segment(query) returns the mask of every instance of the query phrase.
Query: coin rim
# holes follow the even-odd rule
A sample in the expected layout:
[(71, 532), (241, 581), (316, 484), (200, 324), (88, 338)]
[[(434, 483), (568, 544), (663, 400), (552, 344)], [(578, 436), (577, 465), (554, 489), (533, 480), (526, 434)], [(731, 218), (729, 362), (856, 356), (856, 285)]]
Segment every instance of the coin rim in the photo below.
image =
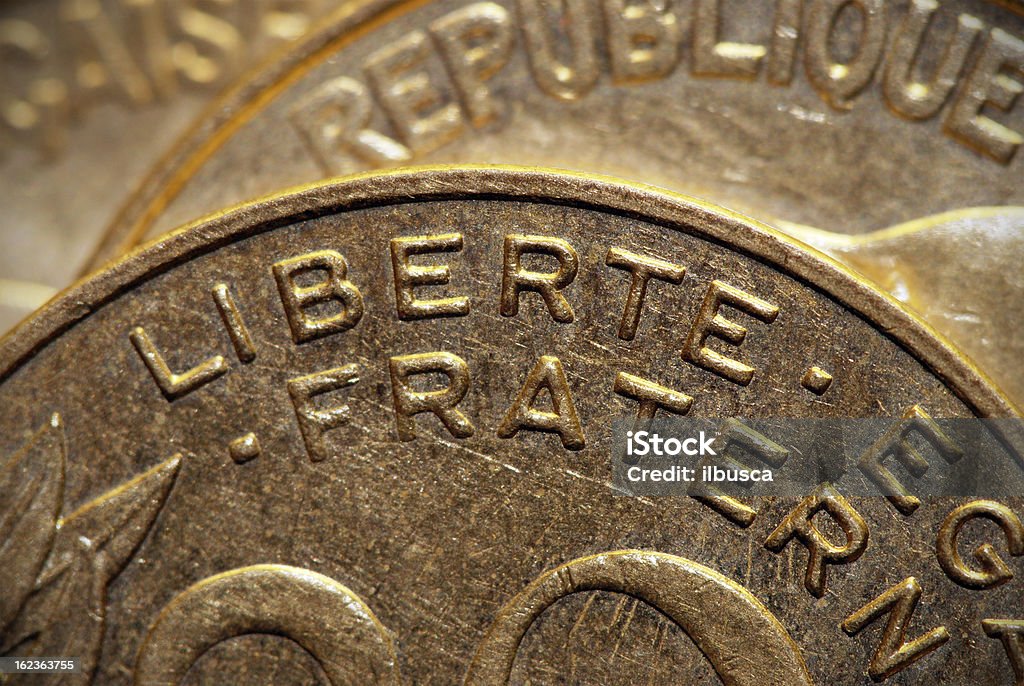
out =
[[(179, 194), (193, 174), (242, 126), (293, 83), (299, 80), (323, 58), (397, 18), (429, 4), (434, 0), (350, 0), (335, 12), (320, 20), (307, 36), (295, 43), (284, 46), (256, 67), (246, 72), (218, 98), (213, 101), (162, 157), (121, 206), (114, 218), (107, 226), (79, 276), (86, 275), (138, 246), (157, 218)], [(1020, 16), (1024, 16), (1024, 0), (982, 0)]]
[(0, 383), (69, 328), (138, 285), (189, 260), (249, 236), (317, 217), (365, 208), (433, 201), (474, 199), (534, 202), (614, 213), (697, 236), (759, 260), (844, 305), (912, 355), (976, 413), (984, 417), (1018, 416), (1019, 412), (988, 378), (939, 334), (890, 296), (831, 258), (755, 220), (704, 201), (648, 186), (598, 175), (533, 167), (471, 165), (459, 166), (442, 165), (366, 173), (299, 187), (229, 209), (188, 225), (142, 247), (102, 271), (71, 286), (0, 340)]
[(298, 70), (302, 62), (314, 62), (321, 56), (335, 52), (400, 15), (414, 11), (434, 0), (350, 0), (333, 13), (320, 20), (312, 31), (297, 43), (284, 46), (254, 68), (247, 71), (207, 107), (159, 160), (133, 191), (104, 230), (99, 242), (78, 276), (84, 276), (138, 247), (155, 220), (178, 195), (192, 175), (250, 118), (309, 70)]

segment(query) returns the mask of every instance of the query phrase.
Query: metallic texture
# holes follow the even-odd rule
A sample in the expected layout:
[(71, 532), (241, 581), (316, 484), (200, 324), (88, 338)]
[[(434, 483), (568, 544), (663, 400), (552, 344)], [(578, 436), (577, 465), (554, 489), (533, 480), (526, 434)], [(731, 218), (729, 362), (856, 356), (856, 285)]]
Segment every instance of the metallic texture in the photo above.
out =
[[(843, 267), (767, 227), (702, 202), (597, 177), (512, 168), (438, 169), (361, 176), (240, 207), (178, 232), (70, 290), (5, 339), (0, 354), (1, 556), (3, 651), (81, 655), (87, 684), (225, 683), (631, 683), (819, 684), (1010, 683), (1019, 666), (1023, 599), (1017, 528), (1024, 501), (989, 502), (934, 497), (907, 511), (899, 499), (849, 498), (826, 489), (805, 499), (646, 499), (615, 496), (609, 487), (611, 419), (668, 411), (700, 416), (1011, 416), (1012, 405), (923, 323)], [(1024, 468), (1016, 436), (990, 437), (1009, 464)], [(814, 368), (833, 377), (828, 387), (802, 381)], [(997, 560), (1010, 576), (971, 575)], [(74, 599), (81, 612), (53, 605), (58, 597)], [(893, 468), (911, 488), (917, 478)]]
[(5, 331), (73, 280), (83, 269), (106, 225), (146, 174), (226, 86), (288, 43), (305, 35), (314, 19), (337, 8), (339, 0), (6, 0), (0, 4), (0, 205), (5, 210), (0, 225), (0, 330)]
[[(831, 254), (886, 286), (961, 347), (1018, 401), (1024, 400), (1024, 379), (1014, 361), (1024, 354), (1013, 310), (1024, 294), (1013, 264), (1022, 253), (1019, 207), (1024, 191), (1019, 180), (1024, 117), (1013, 96), (1024, 79), (1024, 20), (1008, 7), (985, 2), (900, 0), (734, 3), (715, 0), (663, 3), (440, 0), (436, 2), (380, 0), (347, 6), (268, 69), (237, 85), (152, 173), (121, 211), (91, 263), (93, 267), (141, 242), (227, 205), (335, 175), (414, 163), (515, 163), (605, 173), (702, 197), (782, 228), (816, 227), (796, 234), (823, 250), (851, 235), (864, 237)], [(975, 212), (971, 230), (959, 231), (941, 223), (948, 212)]]

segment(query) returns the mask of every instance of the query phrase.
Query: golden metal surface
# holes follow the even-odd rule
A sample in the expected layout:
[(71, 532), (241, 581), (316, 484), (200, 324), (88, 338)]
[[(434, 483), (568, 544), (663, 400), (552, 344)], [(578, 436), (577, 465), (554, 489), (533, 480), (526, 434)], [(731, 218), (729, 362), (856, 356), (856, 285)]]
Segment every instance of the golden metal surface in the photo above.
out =
[(240, 0), (206, 2), (167, 0), (6, 0), (0, 6), (0, 199), (0, 329), (5, 331), (80, 273), (104, 228), (147, 173), (224, 86), (286, 42), (303, 36), (314, 19), (339, 4), (334, 0)]
[[(82, 659), (78, 683), (156, 684), (539, 683), (637, 684), (715, 681), (736, 686), (814, 684), (1010, 683), (1021, 633), (1022, 499), (924, 498), (908, 509), (900, 498), (844, 496), (827, 487), (805, 498), (643, 498), (616, 496), (609, 483), (611, 419), (673, 409), (668, 396), (689, 396), (685, 412), (695, 417), (968, 417), (1013, 415), (1010, 403), (925, 325), (849, 270), (769, 228), (703, 202), (589, 175), (562, 175), (539, 169), (444, 168), (355, 177), (232, 209), (164, 239), (60, 296), (0, 344), (0, 518), (1, 650), (22, 655), (67, 655)], [(1008, 468), (1024, 468), (1015, 438), (986, 435)], [(813, 369), (832, 377), (825, 387), (801, 381)], [(902, 475), (912, 490), (935, 477)], [(646, 269), (657, 275), (639, 290), (635, 277)]]
[[(263, 73), (238, 86), (141, 188), (114, 223), (93, 263), (228, 203), (339, 173), (418, 162), (512, 162), (609, 173), (706, 198), (780, 227), (816, 226), (798, 234), (819, 248), (857, 245), (831, 253), (891, 289), (967, 352), (1018, 400), (1024, 399), (1024, 378), (1016, 361), (1024, 353), (1016, 304), (1024, 295), (1013, 264), (1022, 253), (1018, 204), (1024, 195), (1018, 154), (1024, 118), (1013, 97), (1024, 78), (1024, 23), (1016, 12), (985, 2), (737, 3), (506, 2), (369, 2), (348, 7)], [(976, 219), (962, 233), (941, 225), (948, 211), (966, 211)], [(843, 243), (842, 235), (863, 235), (857, 243)], [(972, 208), (1005, 205), (1003, 212)], [(914, 281), (894, 282), (913, 271)]]
[[(150, 239), (153, 245), (64, 293), (0, 344), (0, 654), (79, 656), (84, 666), (74, 683), (635, 683), (818, 684), (1019, 683), (1024, 676), (1023, 501), (923, 496), (917, 505), (821, 490), (804, 498), (614, 498), (608, 475), (608, 423), (617, 415), (665, 410), (707, 416), (1009, 417), (1024, 399), (1021, 144), (1024, 140), (1024, 24), (1019, 3), (957, 0), (556, 0), (367, 0), (64, 0), (0, 6), (0, 207), (0, 331), (64, 286), (85, 262), (95, 268)], [(225, 206), (336, 175), (419, 163), (552, 165), (588, 173), (562, 175), (545, 169), (441, 168), (361, 176), (226, 211)], [(281, 40), (300, 39), (201, 112), (213, 94)], [(594, 171), (691, 194), (697, 201), (591, 175)], [(1006, 468), (1024, 467), (1011, 436), (1002, 439)], [(0, 683), (66, 683), (61, 676), (0, 677)], [(930, 479), (903, 463), (894, 477), (922, 487)], [(775, 231), (820, 248), (857, 274)], [(927, 324), (875, 289), (881, 288), (923, 316)], [(333, 14), (307, 35), (311, 16)], [(165, 232), (209, 214), (179, 234)]]

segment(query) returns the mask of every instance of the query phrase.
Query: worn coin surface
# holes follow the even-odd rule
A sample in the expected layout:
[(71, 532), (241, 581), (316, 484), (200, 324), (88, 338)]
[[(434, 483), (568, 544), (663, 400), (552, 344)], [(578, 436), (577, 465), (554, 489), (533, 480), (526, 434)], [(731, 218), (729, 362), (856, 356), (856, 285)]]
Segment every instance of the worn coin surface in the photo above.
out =
[[(167, 238), (68, 292), (6, 339), (0, 351), (0, 500), (1, 648), (13, 654), (81, 657), (80, 683), (566, 683), (862, 684), (871, 679), (888, 683), (1011, 684), (1023, 665), (1022, 500), (847, 498), (831, 491), (799, 499), (650, 499), (615, 496), (609, 486), (611, 419), (677, 413), (708, 417), (1009, 417), (1015, 411), (976, 371), (911, 315), (837, 264), (756, 223), (710, 205), (592, 177), (513, 169), (436, 169), (353, 178), (236, 208)], [(1009, 466), (1024, 467), (1009, 443), (995, 442)], [(889, 467), (912, 493), (918, 480), (893, 462)]]
[(79, 274), (107, 224), (145, 175), (220, 90), (283, 43), (302, 36), (315, 18), (341, 4), (332, 0), (239, 0), (202, 2), (170, 0), (6, 0), (0, 4), (0, 205), (5, 210), (0, 223), (0, 330), (6, 331)]
[[(239, 86), (147, 180), (112, 227), (92, 265), (205, 213), (282, 188), (342, 173), (421, 162), (539, 164), (615, 175), (699, 196), (783, 228), (797, 224), (817, 229), (799, 235), (827, 249), (837, 236), (885, 232), (885, 242), (846, 244), (832, 255), (879, 279), (967, 352), (1019, 401), (1024, 399), (1024, 380), (1015, 361), (1024, 353), (1015, 307), (1024, 286), (1003, 260), (1018, 261), (1023, 250), (1019, 209), (1024, 194), (1018, 150), (1024, 130), (1024, 111), (1015, 106), (1024, 80), (1024, 27), (1018, 3), (915, 0), (786, 0), (758, 3), (712, 0), (686, 2), (443, 0), (432, 2), (379, 0), (330, 22), (253, 81)], [(1005, 206), (961, 233), (931, 216), (984, 206)], [(894, 230), (909, 223), (918, 227), (914, 235)], [(918, 274), (909, 288), (903, 274)]]
[(1024, 400), (1024, 376), (1016, 363), (1024, 353), (1024, 296), (1024, 273), (1019, 268), (1024, 252), (1024, 207), (988, 207), (953, 211), (861, 236), (849, 237), (790, 225), (786, 229), (847, 264), (908, 305), (979, 363), (1018, 405)]

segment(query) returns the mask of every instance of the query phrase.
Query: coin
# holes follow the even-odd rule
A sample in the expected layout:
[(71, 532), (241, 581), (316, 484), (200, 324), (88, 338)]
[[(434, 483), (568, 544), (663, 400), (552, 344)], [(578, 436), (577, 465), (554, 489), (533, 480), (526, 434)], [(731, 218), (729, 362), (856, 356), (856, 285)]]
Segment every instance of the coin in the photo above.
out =
[[(926, 499), (908, 510), (885, 498), (821, 496), (803, 536), (776, 542), (780, 522), (800, 520), (795, 499), (712, 501), (617, 497), (609, 489), (609, 422), (659, 407), (696, 416), (899, 417), (909, 410), (938, 417), (1009, 416), (1014, 410), (971, 366), (897, 304), (840, 266), (763, 226), (704, 203), (599, 178), (534, 170), (450, 168), (357, 177), (240, 207), (173, 235), (70, 291), (6, 339), (0, 351), (0, 455), (6, 456), (4, 554), (3, 650), (82, 657), (84, 679), (105, 683), (416, 683), (672, 683), (719, 678), (726, 684), (860, 684), (869, 676), (892, 683), (1008, 683), (1019, 666), (1021, 500)], [(985, 557), (959, 556), (982, 544)]]
[(241, 0), (230, 2), (174, 2), (167, 0), (8, 0), (0, 4), (0, 177), (0, 205), (5, 209), (0, 234), (0, 329), (4, 332), (76, 277), (106, 226), (140, 180), (223, 87), (268, 56), (274, 48), (303, 35), (312, 20), (339, 4), (322, 0)]
[(1005, 392), (1019, 404), (1024, 395), (1024, 376), (1016, 371), (1016, 361), (1024, 352), (1024, 345), (1019, 334), (1024, 317), (1024, 300), (1018, 294), (1024, 292), (1024, 281), (1017, 266), (1024, 251), (1024, 236), (1019, 229), (1024, 223), (1024, 211), (1018, 207), (988, 207), (949, 212), (863, 236), (847, 237), (790, 226), (789, 230), (857, 270), (910, 306), (987, 370)]
[[(412, 163), (514, 162), (607, 173), (699, 196), (785, 229), (799, 223), (818, 230), (799, 234), (824, 249), (844, 235), (887, 235), (883, 245), (836, 250), (833, 255), (890, 285), (898, 272), (921, 274), (908, 291), (905, 281), (892, 292), (922, 312), (1020, 402), (1024, 396), (1018, 319), (1000, 327), (1023, 288), (999, 263), (1021, 255), (1019, 213), (1012, 207), (969, 236), (942, 230), (923, 253), (911, 238), (894, 250), (892, 227), (912, 222), (921, 227), (943, 212), (1022, 203), (1019, 148), (1024, 124), (1016, 99), (1024, 67), (1024, 29), (1018, 3), (899, 1), (738, 3), (701, 0), (690, 3), (634, 2), (476, 2), (455, 0), (431, 2), (375, 2), (326, 25), (249, 84), (241, 85), (146, 181), (112, 226), (92, 265), (221, 206), (332, 175)], [(973, 278), (962, 278), (967, 258)]]

